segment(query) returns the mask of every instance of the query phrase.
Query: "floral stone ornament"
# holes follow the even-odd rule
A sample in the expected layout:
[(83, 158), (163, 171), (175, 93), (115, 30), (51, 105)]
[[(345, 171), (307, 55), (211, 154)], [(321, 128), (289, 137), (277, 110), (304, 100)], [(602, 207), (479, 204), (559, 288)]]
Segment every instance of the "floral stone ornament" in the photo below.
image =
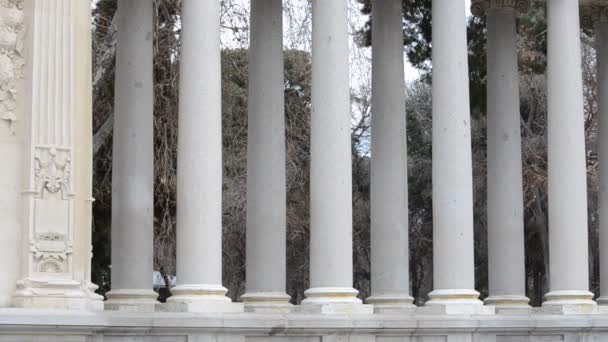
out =
[(23, 14), (23, 0), (0, 0), (0, 119), (7, 122), (11, 134), (15, 134), (16, 130), (15, 124), (18, 119), (16, 114), (18, 91), (18, 81), (23, 78), (23, 68), (25, 61), (22, 54), (23, 48), (24, 33)]

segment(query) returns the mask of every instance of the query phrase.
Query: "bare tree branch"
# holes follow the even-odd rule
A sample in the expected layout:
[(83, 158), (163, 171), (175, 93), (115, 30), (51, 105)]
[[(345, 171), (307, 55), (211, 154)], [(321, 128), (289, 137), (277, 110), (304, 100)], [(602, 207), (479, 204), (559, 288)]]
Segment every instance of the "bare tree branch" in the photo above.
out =
[(93, 136), (93, 155), (96, 155), (97, 153), (111, 135), (113, 131), (114, 116), (115, 115), (111, 114), (104, 123), (97, 131)]
[[(93, 74), (92, 86), (93, 88), (93, 94), (97, 94), (100, 81), (106, 77), (109, 63), (114, 58), (115, 54), (116, 41), (117, 37), (118, 12), (114, 14), (114, 15), (106, 35), (102, 41), (102, 47), (97, 55), (95, 61), (96, 68)], [(114, 116), (111, 114), (93, 136), (93, 153), (96, 154), (105, 143), (112, 132), (113, 128)]]

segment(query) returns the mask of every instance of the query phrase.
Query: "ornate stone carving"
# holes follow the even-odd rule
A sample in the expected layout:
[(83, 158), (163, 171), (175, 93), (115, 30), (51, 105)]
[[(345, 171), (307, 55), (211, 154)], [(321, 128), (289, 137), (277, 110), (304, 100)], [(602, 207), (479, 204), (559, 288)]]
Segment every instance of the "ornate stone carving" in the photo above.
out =
[(72, 245), (67, 236), (64, 234), (54, 232), (38, 233), (31, 249), (33, 254), (34, 260), (38, 261), (38, 271), (40, 272), (61, 273), (66, 272), (66, 262), (68, 258), (68, 255), (72, 253)]
[(43, 273), (69, 273), (69, 256), (72, 252), (72, 243), (70, 234), (71, 228), (71, 152), (70, 148), (64, 148), (48, 146), (35, 146), (34, 151), (34, 192), (35, 196), (33, 204), (34, 216), (36, 224), (33, 233), (33, 238), (30, 242), (30, 251), (32, 255), (35, 271)]
[(72, 245), (67, 236), (64, 234), (53, 232), (38, 233), (33, 241), (32, 241), (30, 249), (37, 264), (37, 268), (38, 272), (49, 273), (66, 273), (68, 256), (72, 253)]
[(531, 0), (473, 0), (471, 4), (471, 13), (476, 16), (481, 17), (486, 15), (489, 10), (512, 9), (521, 14), (526, 13), (530, 8), (531, 4)]
[(59, 262), (51, 258), (41, 261), (38, 265), (38, 271), (44, 273), (65, 273), (62, 263)]
[(15, 124), (17, 120), (16, 110), (17, 108), (18, 82), (23, 76), (23, 68), (25, 60), (22, 54), (23, 48), (24, 25), (23, 20), (23, 0), (0, 0), (0, 119), (8, 122), (11, 134), (15, 134)]
[(52, 194), (62, 191), (63, 196), (69, 194), (70, 190), (71, 160), (70, 151), (64, 150), (59, 150), (53, 147), (36, 148), (35, 163), (35, 179), (36, 189), (42, 197), (44, 190)]

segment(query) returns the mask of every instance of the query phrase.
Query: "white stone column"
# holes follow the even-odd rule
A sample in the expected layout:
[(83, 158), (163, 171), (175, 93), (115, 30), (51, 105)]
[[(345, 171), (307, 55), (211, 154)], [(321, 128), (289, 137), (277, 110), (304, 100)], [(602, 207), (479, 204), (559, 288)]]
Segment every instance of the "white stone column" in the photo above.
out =
[(596, 7), (586, 8), (592, 16), (592, 22), (589, 24), (595, 24), (595, 34), (597, 57), (597, 64), (598, 72), (597, 77), (599, 109), (598, 107), (599, 125), (599, 187), (599, 225), (600, 281), (600, 298), (596, 299), (599, 305), (608, 305), (608, 6), (604, 7)]
[(106, 309), (131, 310), (153, 310), (158, 296), (152, 289), (153, 259), (154, 190), (153, 121), (154, 98), (153, 79), (153, 0), (118, 0), (118, 32), (117, 36), (112, 174), (112, 244), (111, 291), (107, 294), (108, 300), (105, 304)]
[(246, 293), (242, 297), (247, 311), (289, 311), (291, 306), (289, 302), (290, 297), (285, 293), (286, 281), (286, 185), (284, 87), (283, 64), (282, 0), (251, 0), (251, 11), (249, 69), (247, 187)]
[(472, 12), (479, 16), (486, 16), (487, 28), (487, 174), (488, 246), (488, 256), (489, 296), (484, 302), (502, 309), (520, 308), (527, 309), (529, 300), (525, 295), (525, 262), (523, 198), (522, 163), (519, 100), (519, 78), (516, 39), (516, 11), (523, 12), (528, 10), (531, 1), (527, 0), (508, 2), (495, 1), (473, 1)]
[(564, 0), (552, 0), (547, 2), (548, 40), (548, 63), (547, 70), (548, 92), (548, 195), (550, 262), (550, 292), (546, 294), (543, 305), (565, 308), (571, 304), (591, 308), (596, 304), (592, 300), (593, 294), (589, 292), (588, 271), (588, 246), (586, 161), (584, 129), (583, 96), (580, 39), (580, 25), (578, 1)]
[[(21, 249), (20, 260), (11, 260), (21, 265), (21, 275), (12, 298), (12, 304), (17, 307), (103, 310), (102, 297), (93, 293), (97, 287), (90, 282), (91, 232), (92, 139), (91, 40), (91, 4), (86, 1), (58, 0), (54, 1), (32, 0), (7, 2), (0, 5), (2, 13), (7, 15), (2, 22), (3, 33), (2, 65), (5, 70), (2, 85), (3, 120), (9, 124), (15, 134), (22, 134), (23, 170), (19, 184), (25, 185), (20, 208), (21, 244), (13, 247)], [(9, 88), (20, 83), (18, 88)]]
[(182, 0), (181, 58), (180, 65), (179, 123), (177, 181), (177, 286), (172, 289), (173, 297), (168, 299), (170, 310), (194, 312), (212, 312), (243, 311), (242, 305), (234, 304), (225, 296), (227, 289), (222, 286), (222, 156), (221, 91), (220, 26), (220, 0)]
[(372, 4), (372, 122), (371, 185), (371, 283), (372, 295), (366, 302), (373, 304), (376, 312), (395, 312), (411, 311), (413, 299), (409, 293), (409, 267), (407, 165), (407, 154), (405, 96), (402, 6), (402, 0), (374, 0)]
[(432, 166), (433, 180), (433, 222), (434, 290), (429, 294), (430, 300), (426, 305), (439, 307), (445, 309), (444, 313), (460, 313), (461, 308), (474, 310), (473, 306), (481, 306), (482, 302), (478, 298), (479, 294), (474, 288), (473, 200), (471, 136), (469, 98), (469, 84), (465, 8), (465, 0), (433, 0), (432, 8), (433, 40), (433, 151)]
[(311, 205), (310, 288), (305, 293), (307, 297), (302, 303), (308, 309), (319, 306), (322, 312), (332, 312), (336, 308), (330, 304), (344, 304), (354, 307), (362, 302), (357, 297), (358, 291), (352, 288), (353, 280), (352, 255), (352, 182), (350, 108), (348, 27), (347, 14), (347, 0), (312, 0), (312, 103), (311, 126)]

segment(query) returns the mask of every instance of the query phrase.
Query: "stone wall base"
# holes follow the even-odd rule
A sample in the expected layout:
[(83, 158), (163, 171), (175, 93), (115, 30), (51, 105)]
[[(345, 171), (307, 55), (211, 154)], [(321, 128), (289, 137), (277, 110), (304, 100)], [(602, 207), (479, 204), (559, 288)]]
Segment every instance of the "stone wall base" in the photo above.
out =
[(237, 314), (217, 314), (112, 312), (74, 312), (55, 310), (0, 309), (0, 342), (181, 342), (542, 342), (608, 342), (608, 315), (601, 314), (568, 316), (531, 314), (527, 315), (490, 316), (486, 315), (438, 316), (403, 315), (396, 314), (386, 315), (379, 314), (350, 316), (344, 315), (276, 314), (241, 313)]

